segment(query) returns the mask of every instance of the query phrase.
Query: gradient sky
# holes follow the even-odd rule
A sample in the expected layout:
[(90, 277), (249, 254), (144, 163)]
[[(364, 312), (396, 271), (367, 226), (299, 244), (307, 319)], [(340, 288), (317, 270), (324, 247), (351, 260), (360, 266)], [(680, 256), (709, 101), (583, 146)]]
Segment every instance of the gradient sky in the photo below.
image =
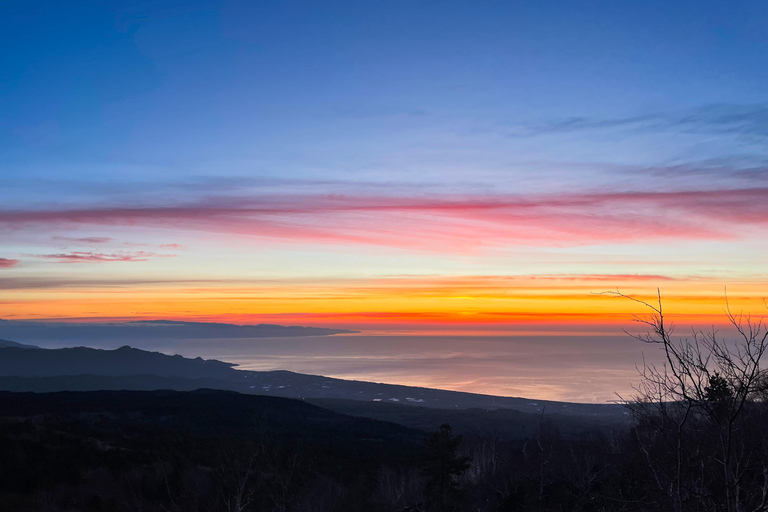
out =
[(638, 306), (593, 294), (612, 289), (647, 297), (660, 286), (670, 312), (682, 321), (708, 324), (721, 318), (725, 285), (733, 304), (760, 314), (768, 282), (768, 3), (761, 1), (412, 1), (198, 2), (17, 1), (4, 4), (0, 30), (0, 319), (53, 319), (172, 318), (333, 326), (375, 332), (467, 332), (617, 334)]

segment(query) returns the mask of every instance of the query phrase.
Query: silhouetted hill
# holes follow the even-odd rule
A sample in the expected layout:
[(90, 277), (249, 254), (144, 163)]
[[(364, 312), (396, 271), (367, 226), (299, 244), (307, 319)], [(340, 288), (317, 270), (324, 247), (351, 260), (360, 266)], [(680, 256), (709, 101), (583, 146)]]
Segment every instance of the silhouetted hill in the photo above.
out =
[(13, 347), (23, 349), (38, 349), (39, 347), (32, 345), (23, 344), (12, 341), (0, 339), (0, 348)]
[(0, 391), (46, 393), (68, 391), (134, 390), (139, 391), (164, 390), (191, 391), (203, 388), (237, 391), (253, 394), (252, 390), (241, 391), (242, 385), (218, 378), (212, 377), (191, 378), (171, 377), (164, 377), (150, 374), (121, 376), (117, 377), (112, 376), (80, 374), (82, 375), (72, 375), (41, 377), (0, 376)]
[(92, 423), (97, 419), (101, 426), (112, 424), (117, 428), (157, 426), (165, 429), (221, 435), (251, 436), (254, 432), (307, 441), (368, 442), (374, 438), (378, 442), (389, 439), (401, 442), (420, 444), (424, 437), (423, 432), (378, 420), (347, 415), (298, 400), (243, 394), (227, 391), (208, 389), (199, 389), (191, 392), (181, 392), (169, 390), (143, 391), (111, 391), (32, 393), (0, 392), (0, 416), (23, 418), (34, 417), (40, 419), (50, 418), (59, 421), (81, 421)]
[(190, 378), (213, 377), (225, 378), (233, 375), (232, 364), (214, 360), (190, 359), (178, 355), (170, 356), (155, 352), (149, 352), (125, 346), (115, 350), (105, 350), (82, 347), (32, 350), (10, 347), (0, 349), (0, 376), (39, 377), (76, 375), (85, 374), (109, 376), (124, 376), (150, 374), (167, 377), (186, 377)]
[(327, 490), (347, 489), (331, 494), (333, 506), (323, 506), (320, 510), (357, 510), (361, 494), (369, 499), (377, 485), (376, 475), (382, 465), (393, 468), (410, 463), (419, 452), (426, 433), (389, 423), (339, 414), (298, 400), (241, 394), (215, 390), (199, 390), (194, 392), (158, 391), (116, 391), (43, 393), (0, 393), (0, 509), (17, 512), (48, 510), (115, 511), (230, 511), (229, 503), (241, 497), (252, 506), (246, 510), (318, 510), (314, 506), (328, 500)]
[(251, 325), (241, 325), (221, 323), (187, 322), (163, 320), (98, 323), (11, 321), (0, 319), (0, 333), (10, 338), (33, 341), (37, 340), (72, 341), (79, 343), (94, 341), (132, 341), (138, 339), (198, 339), (284, 337), (322, 336), (356, 332), (346, 330), (296, 326), (284, 326), (267, 324)]

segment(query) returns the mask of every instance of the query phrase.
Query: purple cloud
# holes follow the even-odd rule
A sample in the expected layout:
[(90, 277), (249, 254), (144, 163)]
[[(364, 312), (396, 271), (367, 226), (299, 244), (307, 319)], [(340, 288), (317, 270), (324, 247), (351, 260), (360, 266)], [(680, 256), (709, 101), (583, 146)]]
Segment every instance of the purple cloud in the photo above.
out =
[(9, 268), (14, 266), (18, 264), (20, 260), (14, 259), (0, 258), (0, 268)]

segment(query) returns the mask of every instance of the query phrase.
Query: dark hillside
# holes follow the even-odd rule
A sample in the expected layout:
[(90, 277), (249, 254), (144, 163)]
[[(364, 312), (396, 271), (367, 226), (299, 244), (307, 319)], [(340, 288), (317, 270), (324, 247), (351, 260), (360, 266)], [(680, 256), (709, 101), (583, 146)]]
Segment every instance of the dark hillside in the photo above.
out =
[[(370, 495), (380, 466), (408, 466), (419, 451), (426, 434), (384, 422), (342, 415), (301, 401), (209, 390), (191, 392), (161, 391), (147, 392), (121, 391), (45, 393), (0, 393), (0, 509), (22, 512), (44, 510), (130, 511), (228, 511), (226, 504), (244, 492), (252, 504), (249, 510), (286, 510), (304, 500), (327, 503), (326, 510), (350, 510), (361, 488)], [(345, 489), (344, 496), (325, 496), (323, 488)]]
[[(337, 399), (308, 399), (307, 401), (325, 408), (348, 415), (372, 418), (402, 425), (411, 428), (428, 431), (433, 431), (439, 428), (441, 424), (448, 423), (452, 425), (454, 432), (468, 436), (478, 436), (509, 441), (536, 437), (543, 415), (508, 409), (483, 409), (479, 408), (461, 409), (440, 409), (381, 402), (367, 402)], [(627, 428), (631, 422), (628, 415), (623, 420), (612, 417), (564, 415), (557, 413), (544, 415), (548, 422), (556, 426), (564, 437), (572, 438), (602, 430), (609, 431), (613, 429)]]
[(105, 350), (82, 347), (55, 349), (27, 350), (15, 347), (2, 348), (0, 360), (0, 376), (40, 377), (84, 374), (118, 376), (151, 374), (169, 377), (213, 377), (226, 378), (236, 375), (231, 364), (214, 360), (190, 359), (178, 355), (170, 356), (155, 352), (149, 352), (125, 346), (115, 350)]
[(139, 391), (107, 391), (40, 393), (20, 393), (0, 392), (0, 414), (5, 417), (52, 419), (56, 421), (79, 421), (92, 422), (96, 417), (102, 426), (114, 425), (118, 429), (153, 427), (194, 433), (250, 437), (257, 433), (311, 441), (321, 439), (332, 444), (336, 439), (342, 444), (375, 441), (377, 446), (386, 441), (420, 444), (424, 437), (423, 433), (378, 420), (349, 416), (298, 400), (252, 395), (209, 389), (199, 389), (191, 392), (163, 390), (147, 392)]

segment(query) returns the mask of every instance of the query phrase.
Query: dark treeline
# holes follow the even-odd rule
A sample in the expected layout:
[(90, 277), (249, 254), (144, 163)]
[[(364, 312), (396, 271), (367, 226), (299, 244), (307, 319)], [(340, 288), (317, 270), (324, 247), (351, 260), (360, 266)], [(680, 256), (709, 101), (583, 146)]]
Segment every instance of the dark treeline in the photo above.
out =
[[(768, 463), (766, 417), (762, 403), (752, 402), (744, 409), (731, 441), (744, 465), (737, 495), (732, 497), (733, 508), (728, 509), (726, 475), (718, 469), (718, 435), (705, 415), (698, 413), (682, 434), (683, 466), (678, 465), (676, 434), (656, 422), (666, 420), (661, 416), (644, 416), (631, 428), (601, 429), (575, 437), (561, 435), (556, 425), (543, 416), (535, 436), (514, 441), (500, 441), (482, 436), (453, 434), (447, 424), (432, 435), (383, 422), (345, 416), (295, 400), (243, 395), (219, 391), (177, 392), (132, 392), (43, 393), (0, 393), (0, 502), (4, 511), (143, 511), (147, 512), (316, 511), (655, 511), (764, 510)], [(715, 381), (710, 389), (710, 399), (717, 409), (734, 396)]]

